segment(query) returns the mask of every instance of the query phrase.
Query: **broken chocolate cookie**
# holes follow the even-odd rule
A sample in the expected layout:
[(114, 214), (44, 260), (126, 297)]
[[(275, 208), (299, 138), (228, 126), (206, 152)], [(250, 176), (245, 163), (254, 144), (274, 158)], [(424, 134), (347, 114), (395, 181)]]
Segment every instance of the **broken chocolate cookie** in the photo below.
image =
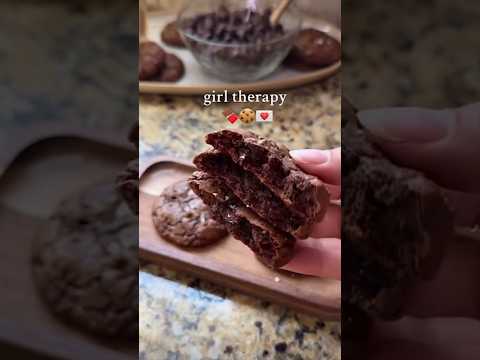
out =
[(295, 236), (303, 238), (308, 235), (309, 227), (322, 219), (329, 204), (329, 194), (323, 182), (317, 178), (302, 171), (295, 163), (286, 147), (248, 131), (232, 130), (223, 130), (206, 135), (206, 142), (211, 145), (217, 150), (229, 156), (242, 169), (251, 173), (274, 194), (293, 212), (302, 215), (305, 220), (302, 232), (295, 232)]
[(384, 319), (392, 319), (401, 315), (404, 297), (409, 287), (418, 279), (432, 273), (438, 264), (443, 248), (441, 241), (452, 229), (452, 220), (451, 213), (439, 188), (418, 171), (398, 166), (388, 159), (385, 155), (371, 140), (368, 133), (360, 124), (355, 114), (355, 109), (346, 100), (342, 104), (342, 195), (343, 210), (342, 217), (342, 266), (342, 298), (346, 304), (354, 306), (374, 316)]
[(203, 172), (198, 171), (193, 174), (189, 180), (190, 186), (195, 193), (208, 205), (213, 216), (219, 221), (224, 223), (230, 233), (237, 239), (241, 241), (251, 249), (264, 264), (272, 268), (278, 268), (288, 263), (293, 255), (295, 243), (295, 238), (291, 235), (276, 229), (259, 217), (242, 203), (220, 179), (212, 176)]

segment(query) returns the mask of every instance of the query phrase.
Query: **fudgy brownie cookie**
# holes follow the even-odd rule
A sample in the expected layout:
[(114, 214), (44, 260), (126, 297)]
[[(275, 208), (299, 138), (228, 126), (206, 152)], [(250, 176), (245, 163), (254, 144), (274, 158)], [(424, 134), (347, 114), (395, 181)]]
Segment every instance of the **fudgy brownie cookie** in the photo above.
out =
[(324, 32), (315, 29), (309, 28), (300, 31), (292, 49), (289, 54), (285, 62), (288, 65), (301, 70), (306, 69), (331, 65), (341, 59), (341, 47), (339, 42)]
[(164, 67), (152, 80), (164, 82), (174, 82), (180, 79), (184, 74), (184, 66), (182, 60), (177, 57), (177, 56), (173, 54), (167, 53), (165, 59)]
[(153, 42), (149, 41), (150, 42), (142, 42), (139, 46), (139, 80), (147, 80), (154, 76), (158, 74), (163, 67), (165, 62), (166, 54), (164, 50), (160, 46)]
[(133, 216), (116, 191), (113, 183), (89, 187), (62, 202), (44, 230), (34, 243), (32, 263), (35, 282), (42, 297), (52, 311), (64, 320), (96, 334), (138, 340), (138, 219)]
[(342, 256), (344, 267), (342, 274), (342, 299), (349, 304), (380, 318), (394, 318), (400, 315), (405, 292), (414, 281), (433, 272), (441, 257), (442, 249), (441, 239), (452, 231), (452, 217), (444, 198), (438, 187), (417, 171), (397, 166), (385, 156), (379, 148), (371, 142), (368, 134), (361, 126), (355, 114), (355, 109), (346, 101), (342, 101), (342, 202), (345, 206), (342, 215)]
[(297, 236), (298, 237), (306, 237), (310, 231), (311, 224), (306, 224), (306, 220), (304, 214), (290, 209), (274, 194), (251, 173), (243, 170), (240, 166), (234, 163), (229, 156), (214, 150), (202, 153), (195, 157), (194, 162), (198, 169), (210, 174), (214, 174), (219, 177), (242, 202), (261, 217), (268, 220), (270, 224), (279, 229)]
[(180, 47), (185, 47), (185, 45), (183, 40), (177, 28), (177, 26), (176, 21), (171, 21), (173, 22), (168, 23), (163, 29), (161, 33), (161, 38), (164, 43), (171, 46)]
[(226, 236), (227, 232), (224, 226), (214, 220), (207, 207), (197, 195), (192, 191), (187, 181), (183, 180), (167, 187), (155, 201), (152, 210), (152, 217), (155, 227), (160, 235), (165, 239), (171, 242), (184, 247), (197, 247), (211, 244)]
[(120, 192), (126, 202), (133, 213), (138, 215), (139, 211), (139, 161), (140, 160), (136, 159), (129, 162), (126, 168), (117, 176), (116, 183), (117, 188)]
[[(308, 229), (308, 224), (312, 224), (321, 220), (329, 204), (329, 194), (323, 183), (317, 178), (305, 173), (295, 164), (286, 147), (247, 131), (222, 130), (207, 135), (206, 142), (222, 153), (226, 154), (243, 169), (253, 174), (292, 211), (298, 214), (302, 214), (305, 220), (305, 229)], [(304, 234), (296, 234), (299, 236)]]
[(193, 174), (189, 180), (190, 186), (193, 190), (210, 208), (213, 215), (219, 222), (223, 222), (231, 234), (250, 248), (264, 264), (272, 268), (278, 268), (289, 262), (294, 252), (295, 238), (291, 235), (276, 229), (247, 208), (242, 203), (218, 177), (214, 177), (203, 172), (198, 171)]

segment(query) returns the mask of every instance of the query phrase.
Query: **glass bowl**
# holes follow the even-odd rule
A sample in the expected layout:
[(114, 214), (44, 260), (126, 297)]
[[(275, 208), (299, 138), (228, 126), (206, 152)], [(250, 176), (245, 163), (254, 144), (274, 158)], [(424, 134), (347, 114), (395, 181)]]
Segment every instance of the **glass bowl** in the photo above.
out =
[[(245, 15), (245, 23), (250, 11), (263, 12), (268, 9), (274, 9), (281, 0), (198, 0), (190, 2), (179, 14), (177, 21), (177, 27), (187, 47), (204, 70), (212, 75), (229, 81), (238, 82), (254, 81), (264, 77), (273, 72), (282, 62), (290, 50), (301, 27), (301, 18), (300, 13), (294, 4), (291, 4), (281, 17), (279, 23), (283, 28), (283, 32), (270, 38), (262, 38), (260, 26), (248, 28), (249, 24), (233, 24), (235, 28), (243, 26), (249, 31), (256, 32), (255, 36), (251, 34), (241, 42), (236, 39), (229, 39), (220, 41), (217, 35), (219, 19), (224, 8), (230, 12), (243, 11)], [(200, 36), (194, 32), (196, 18), (203, 15), (209, 16), (214, 20), (207, 24), (208, 29), (206, 35)], [(225, 15), (225, 18), (231, 20), (232, 18)]]

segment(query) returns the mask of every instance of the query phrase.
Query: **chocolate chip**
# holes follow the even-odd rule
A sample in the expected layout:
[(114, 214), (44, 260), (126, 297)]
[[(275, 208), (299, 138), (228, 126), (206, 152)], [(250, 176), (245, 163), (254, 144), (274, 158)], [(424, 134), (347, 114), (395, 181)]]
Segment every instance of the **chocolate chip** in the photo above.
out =
[(275, 351), (280, 353), (284, 353), (285, 352), (287, 348), (287, 344), (284, 342), (280, 342), (275, 345)]
[(185, 19), (185, 27), (194, 34), (201, 38), (210, 40), (213, 39), (223, 42), (249, 43), (260, 38), (267, 40), (284, 34), (284, 29), (282, 25), (278, 24), (273, 27), (270, 25), (269, 18), (271, 13), (271, 9), (267, 9), (263, 13), (259, 13), (250, 9), (239, 10), (230, 12), (223, 6), (218, 9), (217, 13), (211, 13), (201, 14), (189, 19)]

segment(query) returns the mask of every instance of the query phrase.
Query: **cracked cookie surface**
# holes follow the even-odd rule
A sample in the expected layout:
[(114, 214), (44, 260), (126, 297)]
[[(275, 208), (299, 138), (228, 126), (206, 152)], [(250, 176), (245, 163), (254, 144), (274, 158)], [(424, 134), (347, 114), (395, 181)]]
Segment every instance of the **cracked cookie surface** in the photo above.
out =
[(138, 244), (138, 220), (130, 211), (117, 192), (113, 182), (89, 187), (63, 201), (49, 221), (47, 226), (34, 243), (32, 263), (35, 283), (42, 297), (52, 311), (65, 321), (96, 334), (135, 340), (138, 336), (138, 262), (137, 258)]
[(211, 244), (226, 236), (227, 232), (225, 228), (214, 220), (207, 207), (202, 201), (190, 188), (186, 180), (171, 184), (163, 192), (155, 201), (152, 210), (152, 218), (156, 229), (163, 238), (175, 244), (185, 247), (197, 247)]

